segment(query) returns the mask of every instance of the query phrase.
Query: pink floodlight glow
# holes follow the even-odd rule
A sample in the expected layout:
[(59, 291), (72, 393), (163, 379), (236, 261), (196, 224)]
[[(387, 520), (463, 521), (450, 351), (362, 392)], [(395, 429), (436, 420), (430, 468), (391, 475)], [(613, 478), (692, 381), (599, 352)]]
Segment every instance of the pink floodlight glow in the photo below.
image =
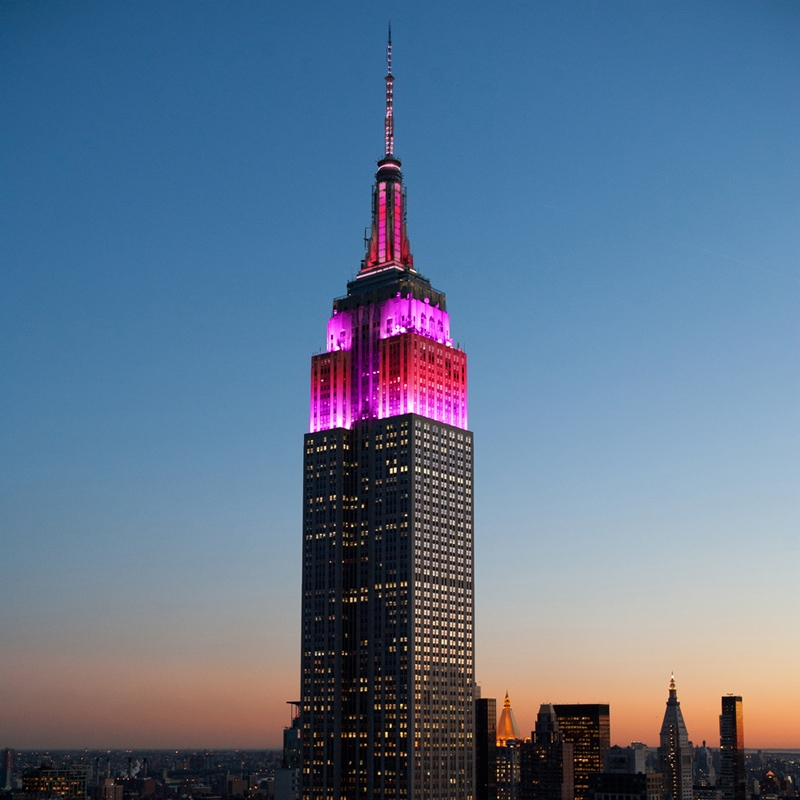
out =
[(428, 418), (466, 430), (468, 425), (467, 402), (467, 358), (464, 352), (427, 339), (416, 334), (403, 334), (398, 336), (381, 340), (381, 361), (377, 417), (381, 419), (409, 413), (415, 413)]
[(352, 348), (354, 333), (360, 324), (371, 324), (378, 323), (379, 338), (383, 339), (403, 333), (415, 333), (438, 342), (448, 347), (452, 347), (453, 343), (450, 333), (450, 321), (448, 313), (424, 301), (409, 296), (391, 298), (373, 306), (336, 313), (329, 319), (326, 346), (327, 351), (348, 350)]
[[(381, 302), (333, 314), (328, 323), (327, 352), (312, 357), (310, 432), (341, 427), (350, 429), (358, 420), (381, 419), (408, 413), (414, 413), (464, 430), (468, 424), (467, 383), (467, 355), (453, 346), (448, 313), (426, 301), (409, 296), (397, 296)], [(365, 328), (369, 333), (367, 340), (361, 340), (357, 363), (353, 356), (354, 338)]]
[(393, 218), (394, 228), (392, 242), (393, 252), (392, 250), (392, 259), (399, 260), (401, 256), (402, 218), (403, 211), (402, 200), (402, 191), (400, 185), (394, 185), (394, 195)]
[[(379, 340), (380, 366), (377, 377), (377, 403), (362, 409), (357, 416), (352, 410), (359, 407), (358, 387), (361, 381), (353, 377), (350, 351), (339, 351), (317, 355), (312, 358), (310, 432), (340, 428), (350, 429), (358, 419), (382, 419), (412, 413), (462, 429), (468, 428), (467, 371), (467, 356), (464, 352), (414, 333), (405, 333)], [(361, 372), (358, 378), (371, 379), (371, 372)]]
[(383, 263), (390, 260), (387, 256), (387, 188), (385, 183), (379, 184), (378, 200), (379, 204), (378, 211), (378, 240), (379, 244), (378, 249), (379, 261)]
[[(372, 231), (365, 259), (359, 275), (372, 274), (389, 266), (397, 266), (413, 270), (413, 258), (411, 254), (405, 226), (404, 205), (405, 199), (402, 185), (399, 180), (392, 179), (378, 182), (375, 189), (373, 204), (373, 218)], [(399, 170), (399, 165), (388, 163), (382, 165), (381, 169), (390, 168)]]
[(350, 412), (350, 353), (343, 351), (320, 354), (312, 357), (311, 374), (311, 394), (309, 431), (313, 432), (337, 428), (350, 428), (352, 422)]

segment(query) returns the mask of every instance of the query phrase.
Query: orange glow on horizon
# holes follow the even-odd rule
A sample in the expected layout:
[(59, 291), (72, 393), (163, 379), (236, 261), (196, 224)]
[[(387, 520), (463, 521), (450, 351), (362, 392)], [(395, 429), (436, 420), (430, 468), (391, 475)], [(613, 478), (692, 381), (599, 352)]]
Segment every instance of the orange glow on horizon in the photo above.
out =
[[(289, 724), (290, 714), (286, 701), (297, 695), (297, 665), (288, 662), (273, 665), (214, 662), (160, 664), (130, 663), (123, 659), (89, 663), (73, 659), (23, 664), (2, 658), (8, 701), (0, 729), (0, 735), (19, 749), (54, 749), (75, 747), (280, 749), (283, 728)], [(521, 737), (530, 736), (541, 702), (610, 702), (612, 745), (640, 741), (656, 747), (667, 696), (667, 683), (644, 694), (631, 687), (580, 689), (565, 683), (546, 693), (532, 684), (507, 682)], [(796, 719), (800, 716), (800, 697), (788, 698), (769, 689), (750, 686), (741, 690), (744, 704), (745, 744), (747, 748), (798, 748)], [(712, 695), (683, 686), (678, 675), (678, 695), (692, 742), (698, 746), (705, 739), (712, 748), (719, 745), (720, 691)], [(503, 698), (496, 681), (482, 684), (482, 696)]]
[(0, 736), (18, 749), (128, 748), (170, 749), (174, 748), (279, 749), (282, 745), (282, 731), (291, 719), (286, 700), (297, 699), (298, 670), (294, 664), (279, 664), (272, 668), (255, 659), (248, 664), (209, 659), (206, 663), (131, 663), (121, 658), (90, 662), (68, 657), (57, 660), (17, 661), (0, 658), (7, 698), (0, 727)]

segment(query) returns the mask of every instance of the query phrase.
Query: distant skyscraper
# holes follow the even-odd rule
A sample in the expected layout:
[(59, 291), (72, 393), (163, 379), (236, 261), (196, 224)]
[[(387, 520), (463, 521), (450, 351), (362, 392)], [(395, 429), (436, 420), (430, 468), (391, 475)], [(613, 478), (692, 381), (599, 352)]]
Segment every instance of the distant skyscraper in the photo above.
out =
[(511, 740), (515, 741), (521, 739), (513, 712), (509, 696), (506, 691), (503, 707), (499, 721), (497, 725), (497, 744), (502, 745)]
[(519, 796), (520, 800), (574, 800), (574, 779), (573, 744), (564, 741), (554, 707), (549, 704), (541, 704), (532, 738), (522, 743), (520, 759), (521, 763), (520, 771), (521, 775)]
[[(394, 154), (391, 40), (386, 81), (385, 154), (378, 164), (372, 202), (372, 233), (359, 274), (347, 286), (347, 296), (335, 300), (326, 335), (326, 352), (312, 357), (310, 428), (304, 443), (303, 572), (302, 607), (302, 730), (303, 800), (411, 800), (472, 800), (474, 795), (473, 686), (473, 436), (467, 429), (467, 357), (452, 341), (445, 298), (414, 267), (406, 231), (405, 195), (399, 161)], [(335, 186), (326, 195), (335, 203)]]
[(669, 687), (669, 696), (660, 734), (660, 763), (664, 781), (665, 792), (675, 800), (693, 800), (693, 781), (692, 772), (693, 750), (677, 697), (675, 681), (672, 675)]
[(604, 763), (604, 753), (610, 746), (610, 713), (608, 704), (555, 704), (554, 708), (564, 741), (572, 743), (574, 750), (574, 787), (576, 800), (588, 800), (589, 792), (589, 775), (602, 772)]
[(519, 800), (519, 788), (521, 775), (520, 752), (520, 735), (517, 727), (508, 693), (506, 693), (502, 711), (497, 726), (497, 792), (498, 800)]
[(720, 755), (722, 800), (747, 800), (744, 747), (742, 697), (730, 695), (722, 697), (722, 712), (719, 719), (720, 725)]
[(648, 771), (647, 765), (648, 749), (644, 744), (636, 742), (627, 747), (614, 746), (606, 750), (604, 758), (605, 772), (591, 775), (589, 780), (590, 800), (663, 800), (663, 778), (661, 774)]
[(9, 791), (12, 787), (13, 765), (13, 757), (14, 751), (9, 748), (5, 748), (2, 752), (2, 758), (0, 761), (0, 791)]
[(625, 748), (615, 745), (608, 749), (604, 755), (604, 773), (641, 774), (646, 773), (647, 748), (630, 746)]
[(714, 767), (711, 749), (707, 745), (704, 739), (702, 745), (694, 750), (694, 761), (693, 768), (695, 789), (698, 787), (714, 787), (717, 782), (716, 771)]
[(519, 800), (520, 795), (521, 769), (521, 741), (514, 739), (509, 739), (497, 745), (497, 794), (498, 800)]
[(299, 800), (301, 781), (301, 718), (299, 713), (300, 703), (296, 701), (290, 701), (289, 705), (298, 708), (298, 713), (294, 715), (290, 726), (284, 729), (283, 736), (283, 755), (280, 769), (275, 769), (274, 780), (274, 800)]
[(475, 703), (475, 800), (497, 800), (497, 761), (496, 728), (497, 723), (496, 700), (492, 698), (476, 698)]

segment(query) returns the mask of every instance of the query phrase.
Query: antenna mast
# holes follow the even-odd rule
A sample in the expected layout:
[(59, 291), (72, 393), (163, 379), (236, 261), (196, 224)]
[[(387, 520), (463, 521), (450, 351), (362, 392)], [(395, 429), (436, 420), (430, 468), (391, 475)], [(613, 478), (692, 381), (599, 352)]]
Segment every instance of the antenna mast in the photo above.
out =
[(386, 156), (393, 156), (394, 150), (393, 97), (392, 53), (391, 26), (389, 23), (387, 49), (387, 75), (385, 79), (386, 83), (386, 102), (385, 125), (385, 140)]

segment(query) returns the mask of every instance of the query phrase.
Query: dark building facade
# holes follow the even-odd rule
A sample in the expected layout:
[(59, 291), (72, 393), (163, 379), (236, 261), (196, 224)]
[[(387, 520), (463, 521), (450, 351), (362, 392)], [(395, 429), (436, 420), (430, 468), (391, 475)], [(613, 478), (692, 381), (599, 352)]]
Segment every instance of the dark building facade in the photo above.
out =
[(291, 701), (287, 703), (298, 710), (292, 717), (291, 725), (283, 730), (283, 750), (280, 768), (276, 769), (274, 773), (273, 790), (274, 800), (299, 800), (300, 794), (301, 775), (302, 739), (301, 731), (300, 702)]
[(386, 84), (385, 155), (378, 163), (372, 203), (372, 232), (360, 272), (347, 286), (347, 296), (335, 300), (326, 335), (326, 351), (312, 358), (310, 418), (304, 453), (301, 721), (302, 725), (302, 793), (304, 800), (403, 798), (471, 800), (474, 796), (473, 540), (472, 435), (467, 429), (467, 355), (452, 343), (445, 296), (414, 268), (406, 231), (405, 194), (393, 140), (393, 84), (390, 41)]
[(602, 773), (591, 775), (589, 781), (589, 794), (591, 800), (662, 800), (663, 794), (663, 779), (659, 773)]
[(475, 800), (497, 800), (497, 767), (496, 722), (497, 718), (496, 699), (492, 698), (476, 698), (475, 703)]
[(716, 787), (717, 782), (717, 778), (712, 751), (706, 744), (704, 739), (702, 745), (694, 750), (693, 768), (694, 784), (694, 794), (697, 798), (699, 788)]
[(519, 800), (574, 800), (574, 777), (573, 744), (564, 741), (554, 707), (549, 704), (542, 704), (540, 708), (532, 737), (521, 745), (521, 775)]
[(641, 743), (633, 743), (628, 747), (613, 746), (606, 751), (604, 757), (605, 773), (589, 775), (589, 788), (590, 800), (662, 800), (664, 787), (663, 776), (648, 769), (647, 762), (649, 753), (647, 747)]
[(615, 745), (606, 750), (604, 757), (604, 772), (609, 773), (621, 773), (625, 774), (638, 773), (643, 773), (647, 771), (646, 763), (648, 752), (646, 746), (638, 746), (622, 747)]
[(509, 739), (497, 744), (497, 792), (498, 800), (519, 800), (521, 773), (521, 740)]
[(722, 791), (722, 800), (746, 800), (747, 794), (744, 748), (742, 696), (727, 695), (721, 698), (722, 712), (719, 719), (720, 725), (720, 787)]
[(604, 772), (604, 753), (610, 746), (610, 713), (608, 704), (555, 704), (554, 708), (563, 740), (573, 745), (574, 769), (574, 800), (588, 800), (589, 792), (589, 774)]

